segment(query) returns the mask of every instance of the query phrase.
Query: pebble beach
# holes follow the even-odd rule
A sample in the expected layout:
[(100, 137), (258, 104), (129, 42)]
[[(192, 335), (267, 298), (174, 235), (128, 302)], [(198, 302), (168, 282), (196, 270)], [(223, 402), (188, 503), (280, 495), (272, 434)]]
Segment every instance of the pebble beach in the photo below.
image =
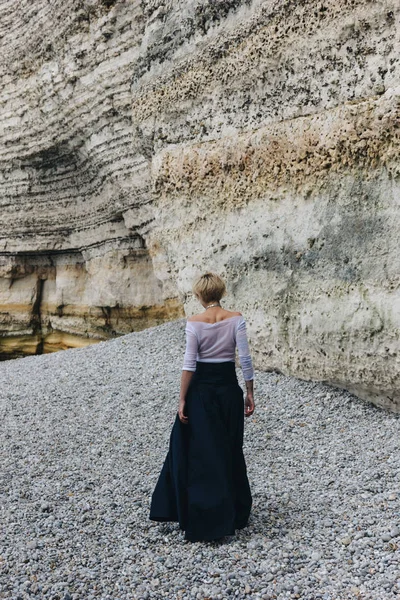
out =
[[(68, 600), (228, 599), (383, 600), (400, 597), (400, 416), (378, 408), (342, 390), (319, 383), (302, 381), (276, 373), (255, 371), (255, 414), (245, 420), (244, 452), (254, 502), (248, 527), (218, 542), (186, 542), (177, 523), (157, 523), (149, 520), (150, 499), (168, 449), (169, 437), (176, 414), (185, 341), (185, 319), (181, 319), (84, 348), (0, 362), (1, 443), (0, 482), (1, 518), (0, 553), (0, 598)], [(245, 389), (240, 367), (237, 371), (240, 385)]]

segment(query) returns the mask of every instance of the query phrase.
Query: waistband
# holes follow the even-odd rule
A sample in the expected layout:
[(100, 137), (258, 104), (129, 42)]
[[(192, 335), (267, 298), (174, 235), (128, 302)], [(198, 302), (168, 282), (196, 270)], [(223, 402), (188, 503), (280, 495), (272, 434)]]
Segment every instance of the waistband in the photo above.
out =
[(202, 371), (207, 372), (205, 371), (216, 372), (227, 372), (231, 371), (236, 372), (235, 368), (235, 364), (233, 361), (215, 362), (210, 362), (196, 361), (196, 371)]
[(233, 361), (219, 362), (204, 362), (196, 361), (195, 379), (217, 382), (230, 382), (228, 381), (236, 382), (237, 380), (235, 364)]

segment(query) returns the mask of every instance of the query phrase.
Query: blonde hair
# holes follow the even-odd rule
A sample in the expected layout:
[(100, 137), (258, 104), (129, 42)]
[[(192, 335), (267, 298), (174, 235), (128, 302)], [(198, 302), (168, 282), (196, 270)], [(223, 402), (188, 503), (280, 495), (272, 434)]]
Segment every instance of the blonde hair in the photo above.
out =
[(222, 278), (214, 272), (207, 272), (196, 279), (192, 288), (193, 293), (207, 303), (214, 301), (218, 301), (226, 294), (226, 287)]

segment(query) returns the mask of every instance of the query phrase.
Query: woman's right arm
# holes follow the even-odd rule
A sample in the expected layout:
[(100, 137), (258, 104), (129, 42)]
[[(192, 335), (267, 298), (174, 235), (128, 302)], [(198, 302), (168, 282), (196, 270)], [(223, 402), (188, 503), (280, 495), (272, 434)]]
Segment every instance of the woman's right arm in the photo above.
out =
[(253, 380), (248, 380), (250, 381), (245, 381), (246, 385), (246, 390), (245, 411), (245, 416), (249, 416), (253, 413), (255, 408), (254, 399)]
[(255, 408), (254, 399), (254, 393), (253, 384), (254, 374), (247, 336), (245, 319), (240, 319), (236, 333), (236, 341), (238, 349), (240, 363), (241, 365), (246, 386), (245, 412), (245, 416), (249, 416), (253, 413)]

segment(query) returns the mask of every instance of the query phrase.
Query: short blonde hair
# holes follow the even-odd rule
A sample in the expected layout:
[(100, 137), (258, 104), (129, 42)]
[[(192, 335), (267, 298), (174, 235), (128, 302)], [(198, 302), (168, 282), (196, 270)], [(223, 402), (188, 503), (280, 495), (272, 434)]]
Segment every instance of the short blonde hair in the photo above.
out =
[(218, 301), (226, 294), (226, 287), (222, 278), (214, 272), (207, 272), (196, 279), (192, 288), (193, 293), (207, 303), (214, 301)]

